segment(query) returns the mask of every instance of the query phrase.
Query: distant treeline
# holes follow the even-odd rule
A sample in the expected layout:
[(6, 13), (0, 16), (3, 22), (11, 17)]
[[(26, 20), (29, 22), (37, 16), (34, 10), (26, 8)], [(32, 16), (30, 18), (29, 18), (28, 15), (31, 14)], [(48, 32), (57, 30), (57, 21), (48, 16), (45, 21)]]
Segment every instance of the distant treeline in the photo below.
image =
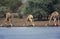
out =
[[(43, 18), (48, 18), (49, 15), (55, 10), (57, 10), (60, 14), (60, 0), (22, 0), (24, 1), (20, 0), (0, 0), (0, 12), (1, 14), (5, 14), (7, 10), (9, 10), (13, 13), (19, 13), (19, 16), (28, 16), (26, 15), (31, 14), (35, 17), (39, 19), (40, 17), (40, 19)], [(24, 3), (22, 2), (25, 1)]]

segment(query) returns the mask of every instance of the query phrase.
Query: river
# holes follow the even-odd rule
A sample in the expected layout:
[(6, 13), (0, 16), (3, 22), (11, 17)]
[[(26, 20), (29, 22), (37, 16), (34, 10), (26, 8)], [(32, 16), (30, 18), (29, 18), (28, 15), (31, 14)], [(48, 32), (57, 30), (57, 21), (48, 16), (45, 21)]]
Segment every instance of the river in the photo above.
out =
[(60, 39), (60, 27), (0, 27), (0, 39)]

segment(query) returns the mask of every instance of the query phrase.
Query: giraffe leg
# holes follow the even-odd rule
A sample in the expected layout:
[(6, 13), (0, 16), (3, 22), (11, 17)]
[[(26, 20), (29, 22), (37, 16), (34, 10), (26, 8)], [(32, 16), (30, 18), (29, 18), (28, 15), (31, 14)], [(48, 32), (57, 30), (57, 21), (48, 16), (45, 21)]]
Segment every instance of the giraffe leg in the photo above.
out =
[(54, 24), (56, 27), (56, 18), (54, 18)]
[(52, 15), (49, 20), (49, 25), (51, 23), (52, 17)]
[(10, 24), (12, 28), (13, 24), (12, 26), (12, 20), (10, 18), (9, 20), (9, 26)]

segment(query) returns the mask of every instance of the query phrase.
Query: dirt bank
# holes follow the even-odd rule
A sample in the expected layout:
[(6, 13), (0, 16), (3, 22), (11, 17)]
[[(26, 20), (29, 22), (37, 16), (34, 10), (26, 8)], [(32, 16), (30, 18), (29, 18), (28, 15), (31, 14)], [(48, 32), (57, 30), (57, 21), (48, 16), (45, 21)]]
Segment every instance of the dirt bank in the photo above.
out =
[[(27, 24), (25, 19), (13, 18), (15, 19), (12, 19), (13, 28), (14, 27), (33, 27), (29, 24)], [(54, 27), (54, 24), (52, 20), (50, 24), (48, 21), (34, 21), (35, 26), (40, 27), (38, 26), (43, 27), (47, 26), (50, 27), (50, 26)], [(1, 18), (3, 19), (0, 19), (0, 25), (4, 20), (6, 18)], [(55, 26), (59, 26), (60, 24), (60, 19), (58, 24), (58, 20), (56, 23), (57, 25)], [(3, 24), (4, 27), (8, 26), (8, 24)]]

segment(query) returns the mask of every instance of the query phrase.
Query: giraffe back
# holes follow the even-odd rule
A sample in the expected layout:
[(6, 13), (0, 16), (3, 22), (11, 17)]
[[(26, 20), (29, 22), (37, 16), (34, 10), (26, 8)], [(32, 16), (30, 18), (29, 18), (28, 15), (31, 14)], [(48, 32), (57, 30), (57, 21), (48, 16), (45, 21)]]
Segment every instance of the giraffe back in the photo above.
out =
[(13, 15), (10, 13), (6, 13), (6, 18), (11, 17)]
[(52, 13), (51, 16), (56, 17), (60, 14), (56, 11)]

